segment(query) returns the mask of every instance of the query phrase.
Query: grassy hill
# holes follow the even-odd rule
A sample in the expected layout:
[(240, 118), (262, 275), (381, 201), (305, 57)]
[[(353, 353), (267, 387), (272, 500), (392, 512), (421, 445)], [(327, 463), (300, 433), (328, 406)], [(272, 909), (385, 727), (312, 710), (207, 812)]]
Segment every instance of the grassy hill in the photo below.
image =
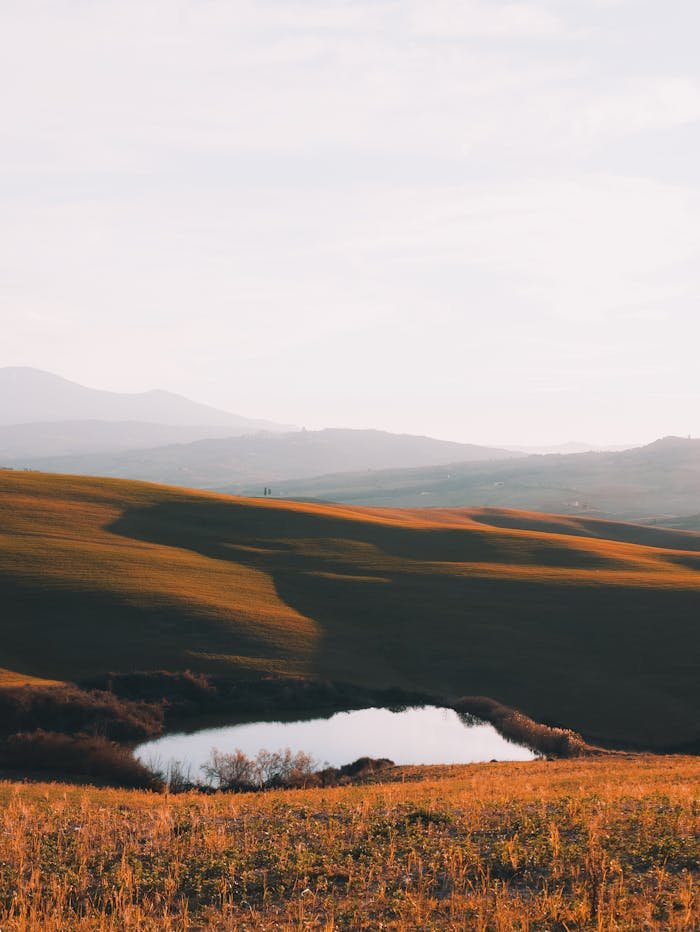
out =
[[(275, 492), (280, 497), (335, 501), (384, 507), (457, 507), (464, 506), (510, 508), (587, 515), (622, 520), (682, 527), (686, 516), (697, 515), (700, 498), (700, 439), (667, 437), (643, 447), (626, 450), (563, 455), (537, 455), (486, 463), (456, 463), (417, 469), (392, 469), (359, 473), (344, 469), (342, 473), (276, 483)], [(245, 495), (249, 489), (244, 486), (235, 490)]]
[(395, 510), (244, 499), (124, 481), (0, 471), (0, 668), (18, 675), (73, 681), (99, 672), (153, 669), (296, 673), (375, 686), (397, 685), (451, 696), (485, 694), (543, 721), (574, 727), (591, 739), (661, 748), (696, 743), (699, 737), (697, 657), (700, 598), (700, 535), (561, 516), (474, 509)]

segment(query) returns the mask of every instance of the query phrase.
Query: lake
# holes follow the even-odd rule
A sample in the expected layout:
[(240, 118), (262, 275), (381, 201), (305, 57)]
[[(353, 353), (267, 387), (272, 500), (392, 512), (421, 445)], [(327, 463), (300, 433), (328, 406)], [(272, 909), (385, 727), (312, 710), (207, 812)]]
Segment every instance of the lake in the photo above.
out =
[(227, 753), (239, 749), (252, 758), (262, 749), (273, 751), (289, 748), (294, 752), (303, 751), (312, 755), (319, 765), (341, 766), (364, 756), (390, 759), (399, 764), (446, 764), (488, 761), (528, 761), (537, 757), (530, 749), (504, 739), (491, 724), (470, 722), (451, 709), (427, 706), (393, 711), (383, 708), (373, 708), (337, 713), (329, 717), (298, 721), (257, 722), (205, 729), (191, 734), (171, 734), (138, 746), (136, 756), (146, 764), (166, 765), (174, 759), (190, 767), (193, 779), (201, 775), (200, 767), (209, 757), (212, 747)]

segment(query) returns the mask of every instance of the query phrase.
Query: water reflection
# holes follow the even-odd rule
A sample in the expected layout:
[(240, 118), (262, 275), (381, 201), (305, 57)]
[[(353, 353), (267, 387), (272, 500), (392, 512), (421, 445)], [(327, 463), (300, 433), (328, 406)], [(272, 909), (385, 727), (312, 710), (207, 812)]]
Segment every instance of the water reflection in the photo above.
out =
[(212, 728), (189, 734), (173, 734), (142, 745), (136, 751), (138, 757), (145, 762), (178, 760), (190, 768), (193, 775), (199, 775), (201, 766), (209, 757), (213, 747), (227, 753), (239, 749), (252, 758), (262, 749), (275, 750), (286, 748), (309, 753), (321, 765), (340, 766), (363, 756), (389, 758), (398, 764), (435, 764), (466, 763), (495, 760), (523, 761), (534, 759), (536, 755), (528, 749), (505, 739), (491, 726), (446, 708), (427, 706), (396, 711), (375, 708), (336, 713), (328, 718), (288, 722), (259, 722)]

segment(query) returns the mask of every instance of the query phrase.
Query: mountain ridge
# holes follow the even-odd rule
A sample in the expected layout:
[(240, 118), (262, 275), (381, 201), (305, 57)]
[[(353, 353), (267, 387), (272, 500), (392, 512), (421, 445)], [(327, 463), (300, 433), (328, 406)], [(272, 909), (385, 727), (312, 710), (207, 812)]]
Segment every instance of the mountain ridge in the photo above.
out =
[(519, 455), (508, 451), (406, 434), (393, 434), (387, 431), (327, 428), (319, 431), (305, 430), (287, 433), (262, 432), (235, 437), (213, 438), (102, 455), (85, 454), (79, 456), (31, 457), (20, 460), (6, 457), (5, 465), (30, 467), (44, 471), (107, 476), (209, 488), (228, 483), (244, 483), (251, 480), (264, 485), (286, 478), (310, 477), (351, 465), (360, 471), (406, 465), (437, 465), (447, 458), (460, 457), (465, 461), (485, 461), (498, 458), (511, 459)]
[(109, 422), (132, 421), (186, 426), (201, 425), (230, 428), (237, 431), (260, 430), (291, 430), (290, 426), (263, 420), (245, 417), (194, 401), (178, 394), (159, 389), (154, 389), (138, 393), (122, 393), (91, 388), (49, 372), (31, 367), (2, 367), (0, 371), (0, 425), (6, 426), (42, 422), (100, 420)]

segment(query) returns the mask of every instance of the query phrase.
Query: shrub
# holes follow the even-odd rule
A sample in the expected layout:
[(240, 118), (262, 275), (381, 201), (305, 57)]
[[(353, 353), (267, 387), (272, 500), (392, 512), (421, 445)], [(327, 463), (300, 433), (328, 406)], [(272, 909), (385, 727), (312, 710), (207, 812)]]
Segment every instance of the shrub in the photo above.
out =
[(224, 753), (213, 747), (208, 762), (201, 766), (208, 780), (214, 784), (217, 788), (225, 790), (235, 790), (252, 789), (256, 786), (254, 761), (250, 760), (239, 748), (232, 753)]
[(131, 750), (99, 736), (89, 735), (69, 735), (38, 730), (31, 733), (21, 733), (13, 735), (0, 744), (0, 768), (45, 774), (52, 779), (68, 779), (80, 777), (96, 783), (124, 788), (160, 789), (163, 781), (134, 757)]
[(84, 690), (72, 685), (59, 686), (20, 686), (0, 689), (0, 736), (40, 730), (70, 734), (88, 733), (122, 741), (138, 740), (159, 735), (163, 728), (163, 709), (155, 705), (125, 700), (107, 692), (96, 690)]
[(213, 747), (208, 761), (201, 767), (207, 779), (219, 789), (230, 790), (241, 790), (264, 789), (276, 787), (301, 787), (309, 785), (313, 781), (316, 764), (310, 755), (302, 751), (294, 753), (288, 748), (277, 752), (273, 752), (263, 749), (252, 759), (247, 757), (239, 748), (232, 753), (224, 753)]
[(224, 753), (213, 747), (209, 759), (202, 767), (210, 786), (220, 790), (235, 791), (251, 791), (278, 788), (304, 788), (316, 786), (326, 787), (366, 782), (379, 773), (395, 766), (392, 760), (364, 757), (338, 768), (329, 766), (317, 771), (317, 762), (307, 753), (302, 751), (293, 753), (289, 748), (275, 752), (263, 749), (253, 758), (249, 758), (239, 748), (231, 753)]
[(465, 697), (452, 706), (469, 723), (475, 718), (490, 722), (506, 738), (526, 745), (536, 752), (549, 756), (568, 758), (580, 756), (590, 751), (589, 747), (580, 735), (572, 730), (538, 723), (521, 713), (486, 697)]

